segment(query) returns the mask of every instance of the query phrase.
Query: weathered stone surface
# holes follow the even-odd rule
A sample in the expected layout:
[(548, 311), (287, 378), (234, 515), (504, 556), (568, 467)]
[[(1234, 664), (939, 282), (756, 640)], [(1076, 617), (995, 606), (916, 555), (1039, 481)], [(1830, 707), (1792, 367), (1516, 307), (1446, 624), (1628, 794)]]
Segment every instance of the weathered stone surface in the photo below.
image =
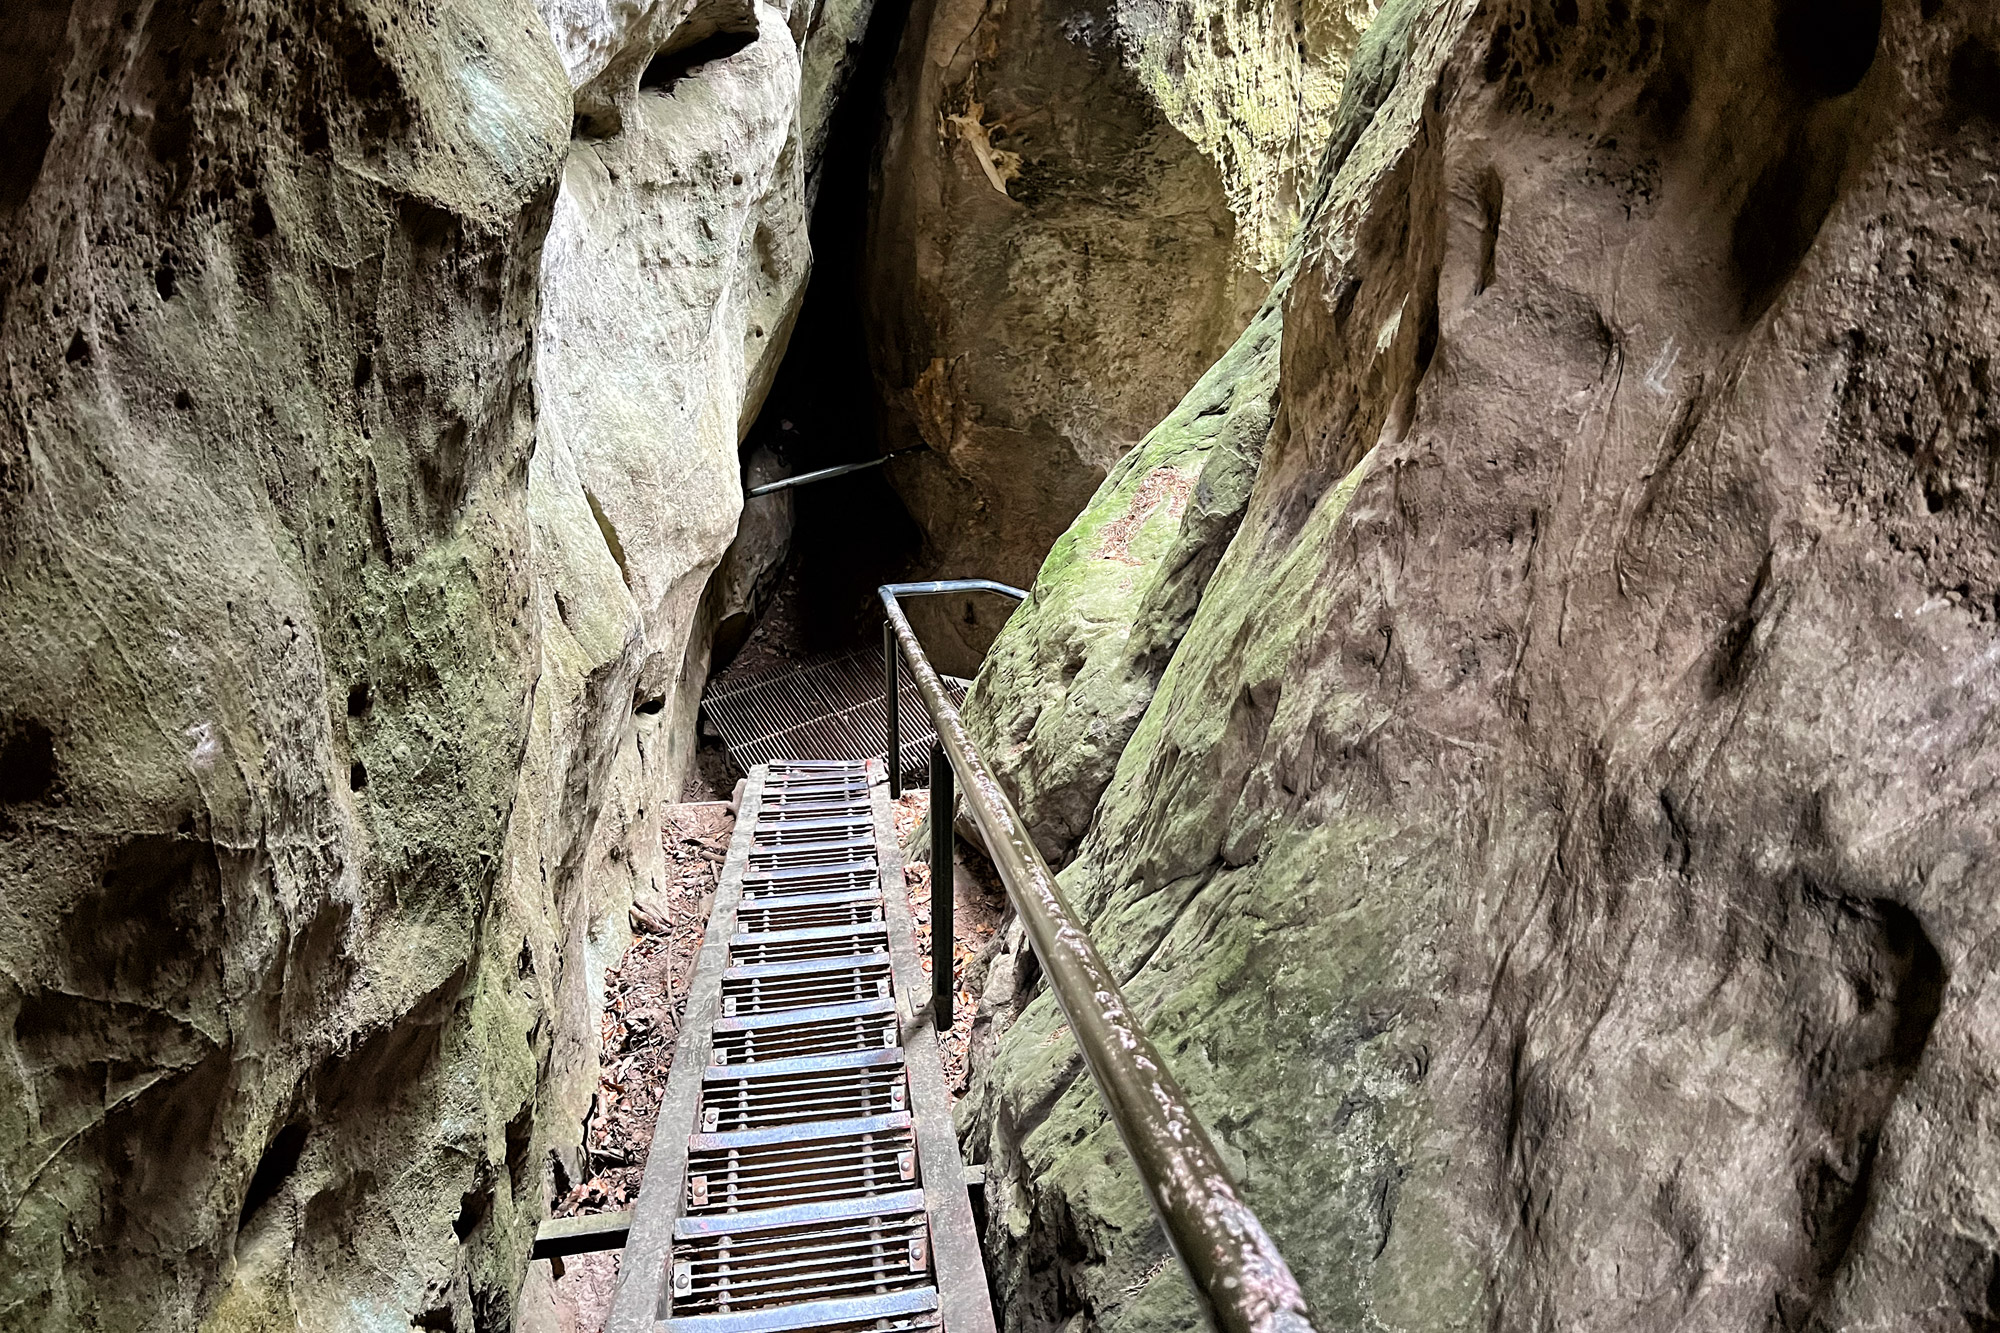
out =
[[(624, 586), (606, 599), (629, 603), (638, 650), (636, 693), (680, 721), (690, 719), (705, 674), (706, 648), (691, 636), (702, 588), (733, 537), (742, 502), (736, 446), (775, 369), (809, 270), (797, 129), (799, 54), (781, 11), (760, 4), (746, 42), (674, 72), (649, 74), (620, 104), (618, 134), (573, 145), (544, 263), (537, 378), (541, 448), (569, 460), (576, 487)], [(662, 756), (661, 801), (674, 799), (685, 760)]]
[[(2000, 66), (1991, 7), (1939, 2), (1813, 7), (1734, 0), (1426, 5), (1407, 65), (1335, 180), (1286, 303), (1278, 417), (1248, 507), (1063, 879), (1330, 1327), (1409, 1329), (1964, 1329), (1994, 1322), (2000, 1203), (1990, 922), (2000, 902), (1992, 784), (2000, 551), (1994, 542), (1989, 357), (2000, 306), (2000, 107), (1983, 72)], [(968, 1126), (996, 1166), (990, 1184), (1011, 1327), (1191, 1328), (1193, 1317), (1130, 1172), (1043, 994), (993, 1040)]]
[(567, 71), (529, 5), (306, 6), (238, 0), (128, 16), (78, 0), (37, 6), (0, 38), (0, 346), (10, 371), (0, 462), (0, 1228), (0, 1327), (486, 1328), (547, 1326), (543, 1274), (517, 1297), (529, 1235), (568, 1174), (595, 1070), (603, 968), (624, 945), (624, 901), (658, 875), (660, 808), (677, 794), (707, 649), (695, 602), (737, 524), (737, 441), (773, 370), (807, 273), (800, 43), (845, 46), (868, 8), (550, 7)]
[(1014, 612), (986, 657), (964, 709), (969, 728), (1053, 865), (1061, 866), (1075, 849), (1220, 556), (1240, 520), (1274, 414), (1281, 326), (1282, 282), (1247, 331), (1165, 420), (1116, 466), (1082, 514), (1056, 542), (1026, 601)]
[[(879, 168), (868, 281), (872, 351), (889, 445), (928, 444), (932, 452), (894, 465), (891, 476), (927, 538), (925, 565), (937, 575), (981, 575), (1022, 583), (1106, 475), (1241, 333), (1276, 271), (1332, 116), (1334, 95), (1368, 3), (1234, 7), (1202, 0), (1108, 0), (1104, 3), (988, 5), (981, 0), (935, 0), (915, 5), (889, 98), (890, 129)], [(911, 609), (944, 666), (970, 671), (1006, 608), (934, 601)]]
[(0, 1323), (10, 1328), (403, 1327), (416, 1315), (504, 1321), (540, 1183), (526, 1154), (543, 1004), (522, 940), (547, 928), (548, 904), (512, 897), (500, 872), (535, 666), (525, 478), (533, 440), (530, 344), (537, 265), (569, 117), (561, 71), (529, 6), (212, 3), (137, 11), (78, 0), (9, 16), (6, 134), (0, 149), (0, 338), (9, 380), (0, 446), (0, 1182)]
[[(783, 490), (746, 500), (735, 536), (704, 591), (701, 614), (711, 637), (714, 661), (719, 667), (739, 650), (775, 594), (791, 545), (794, 508), (793, 491)], [(772, 449), (756, 446), (745, 456), (744, 481), (747, 488), (782, 479), (791, 471)]]
[[(1158, 427), (1119, 465), (1049, 554), (1028, 602), (1014, 612), (983, 663), (965, 709), (967, 723), (1052, 865), (1064, 865), (1080, 840), (1118, 761), (1244, 512), (1274, 417), (1285, 299), (1301, 256), (1295, 246), (1255, 321)], [(1345, 97), (1331, 134), (1310, 216), (1325, 205), (1328, 187), (1401, 72), (1418, 6), (1405, 2), (1387, 8), (1356, 48)]]

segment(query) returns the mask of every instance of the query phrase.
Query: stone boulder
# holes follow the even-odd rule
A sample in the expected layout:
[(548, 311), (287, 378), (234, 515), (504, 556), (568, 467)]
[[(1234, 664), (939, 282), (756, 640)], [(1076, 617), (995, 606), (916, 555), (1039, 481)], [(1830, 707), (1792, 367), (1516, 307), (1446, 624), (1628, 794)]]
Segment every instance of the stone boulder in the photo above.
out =
[[(1329, 1327), (1405, 1329), (1964, 1329), (1994, 1324), (2000, 1197), (1990, 922), (2000, 907), (1993, 731), (2000, 596), (1989, 353), (2000, 327), (2000, 29), (1989, 6), (1941, 0), (1808, 6), (1783, 0), (1431, 1), (1417, 17), (1406, 63), (1316, 212), (1285, 307), (1276, 419), (1244, 514), (1061, 879)], [(1009, 1327), (1193, 1328), (1186, 1290), (1047, 997), (1001, 965), (964, 1127), (984, 1158)]]

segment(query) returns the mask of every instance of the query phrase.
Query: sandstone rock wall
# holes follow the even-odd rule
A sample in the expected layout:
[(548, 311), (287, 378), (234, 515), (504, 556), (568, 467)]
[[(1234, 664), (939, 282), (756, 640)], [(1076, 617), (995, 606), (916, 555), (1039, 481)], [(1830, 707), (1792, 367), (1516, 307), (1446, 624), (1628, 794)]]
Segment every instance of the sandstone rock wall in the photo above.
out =
[[(1251, 326), (1140, 446), (1122, 460), (1051, 552), (1030, 593), (982, 664), (965, 712), (973, 733), (1054, 866), (1068, 861), (1243, 515), (1276, 414), (1284, 306), (1303, 251), (1296, 244)], [(1358, 45), (1307, 217), (1325, 209), (1331, 182), (1399, 77), (1419, 8), (1407, 1), (1387, 7)]]
[(448, 1313), (505, 1317), (519, 1248), (501, 1237), (542, 1188), (528, 1149), (541, 1007), (522, 941), (552, 910), (509, 893), (502, 856), (535, 677), (535, 584), (524, 490), (534, 438), (531, 340), (538, 266), (570, 113), (561, 68), (526, 4), (310, 5), (234, 2), (124, 10), (81, 0), (11, 17), (0, 254), (0, 332), (8, 383), (0, 439), (0, 1051), (0, 1322), (11, 1328), (357, 1327)]
[[(1992, 789), (1996, 602), (1989, 352), (2000, 302), (2000, 31), (1990, 6), (1940, 0), (1807, 6), (1769, 0), (1431, 2), (1418, 17), (1407, 61), (1312, 220), (1284, 312), (1276, 420), (1245, 512), (1062, 877), (1330, 1327), (1401, 1329), (1963, 1329), (1993, 1324), (2000, 1262), (1991, 919), (2000, 902)], [(1185, 1292), (1048, 1002), (1002, 959), (986, 1039), (969, 1129), (990, 1174), (1010, 1327), (1191, 1328)], [(1096, 707), (1083, 690), (1035, 704), (985, 691), (996, 719)], [(1058, 650), (1061, 629), (1028, 616), (997, 663)], [(1102, 576), (1049, 565), (1048, 606)], [(1054, 806), (1043, 836), (1061, 842), (1076, 817)]]
[[(1197, 0), (1048, 0), (1000, 6), (977, 0), (918, 0), (890, 90), (889, 125), (877, 176), (868, 282), (871, 347), (888, 446), (927, 444), (932, 452), (891, 465), (895, 484), (926, 536), (925, 567), (938, 576), (990, 576), (1022, 584), (1107, 474), (1242, 332), (1278, 269), (1326, 136), (1346, 59), (1373, 5), (1363, 0), (1244, 7)], [(1005, 607), (932, 601), (913, 609), (920, 630), (949, 669), (971, 670)]]
[[(770, 380), (804, 284), (808, 169), (866, 5), (564, 4), (314, 5), (228, 0), (123, 13), (88, 0), (35, 4), (0, 39), (0, 339), (9, 385), (0, 420), (0, 1213), (0, 1326), (11, 1328), (536, 1328), (551, 1318), (540, 1273), (520, 1290), (528, 1239), (551, 1198), (588, 1167), (577, 1146), (595, 1069), (602, 970), (624, 945), (624, 904), (657, 873), (660, 808), (677, 795), (708, 643), (696, 602), (737, 524), (737, 439)], [(807, 66), (819, 110), (800, 111)]]
[[(580, 88), (579, 137), (571, 146), (543, 265), (537, 372), (540, 431), (528, 499), (546, 579), (540, 712), (511, 866), (518, 879), (576, 903), (567, 927), (558, 1045), (543, 1087), (552, 1147), (572, 1181), (593, 1173), (577, 1142), (597, 1084), (597, 1014), (602, 1011), (604, 970), (624, 947), (626, 908), (635, 895), (660, 889), (662, 818), (683, 785), (712, 626), (697, 622), (702, 589), (733, 537), (741, 504), (736, 444), (783, 346), (809, 266), (797, 131), (799, 52), (784, 13), (767, 5), (744, 6), (723, 30), (690, 35), (651, 15), (624, 32), (643, 58), (614, 51), (609, 64), (630, 74), (613, 99), (587, 81), (597, 60), (570, 69)], [(536, 1326), (552, 1321), (546, 1273), (537, 1265), (522, 1296)]]

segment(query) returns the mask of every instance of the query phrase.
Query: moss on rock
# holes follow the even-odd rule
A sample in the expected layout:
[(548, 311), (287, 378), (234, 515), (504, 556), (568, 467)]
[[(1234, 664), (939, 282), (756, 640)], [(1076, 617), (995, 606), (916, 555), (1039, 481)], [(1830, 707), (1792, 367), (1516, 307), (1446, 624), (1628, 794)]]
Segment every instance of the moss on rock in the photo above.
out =
[[(1312, 221), (1285, 305), (1275, 419), (1243, 517), (1095, 806), (1062, 882), (1329, 1327), (1389, 1330), (1974, 1328), (1990, 1320), (2000, 1143), (1991, 1132), (1990, 923), (2000, 896), (1992, 754), (1995, 512), (1976, 399), (2000, 301), (1991, 135), (1941, 58), (1990, 40), (1985, 17), (1951, 4), (1858, 11), (1805, 41), (1770, 6), (1657, 0), (1607, 8), (1429, 2), (1384, 13), (1406, 42), (1402, 73), (1358, 133)], [(1011, 1328), (1170, 1328), (1186, 1314), (1149, 1294), (1162, 1243), (1116, 1175), (1128, 1171), (1019, 949), (996, 957), (962, 1127), (1008, 1220), (992, 1241)], [(1062, 642), (1064, 589), (1097, 576), (1071, 549), (1020, 633)], [(995, 718), (1036, 717), (1053, 706), (1020, 667), (983, 698)]]

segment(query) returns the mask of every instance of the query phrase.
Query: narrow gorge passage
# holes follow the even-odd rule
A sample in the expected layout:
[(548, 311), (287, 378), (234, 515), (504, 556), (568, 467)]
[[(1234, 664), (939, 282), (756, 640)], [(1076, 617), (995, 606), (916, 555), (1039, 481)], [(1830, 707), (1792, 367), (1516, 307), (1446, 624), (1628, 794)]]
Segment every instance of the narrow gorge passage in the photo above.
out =
[[(1230, 1321), (1184, 1223), (1228, 1216), (1271, 1278), (1243, 1321), (1392, 1333), (1953, 1333), (2000, 1328), (2000, 847), (2000, 9), (1972, 0), (0, 0), (0, 1333), (585, 1333), (594, 1260), (532, 1260), (542, 1228), (628, 1203), (715, 862), (739, 772), (702, 721), (714, 681), (881, 646), (883, 582), (985, 576), (1029, 597), (907, 599), (918, 656), (970, 686), (948, 742), (967, 872), (980, 834), (1010, 889), (957, 874), (951, 1129), (982, 1200), (980, 1254), (1001, 1333), (1164, 1333)], [(1177, 1207), (1138, 1121), (1153, 1110), (1187, 1130), (1208, 1205)], [(893, 453), (883, 467), (763, 497), (758, 482)], [(1105, 1062), (1150, 1044), (1145, 1078)]]
[[(885, 452), (878, 427), (877, 394), (863, 325), (863, 256), (867, 242), (870, 172), (883, 121), (887, 79), (908, 15), (908, 0), (878, 0), (853, 46), (850, 91), (834, 106), (826, 127), (824, 153), (811, 187), (816, 197), (808, 228), (814, 264), (781, 362), (741, 445), (745, 488), (829, 467), (879, 458)], [(725, 669), (762, 623), (765, 652), (781, 657), (818, 657), (871, 645), (873, 589), (909, 571), (917, 557), (922, 539), (885, 474), (877, 469), (745, 501), (737, 537), (707, 595), (718, 602), (713, 670)]]

